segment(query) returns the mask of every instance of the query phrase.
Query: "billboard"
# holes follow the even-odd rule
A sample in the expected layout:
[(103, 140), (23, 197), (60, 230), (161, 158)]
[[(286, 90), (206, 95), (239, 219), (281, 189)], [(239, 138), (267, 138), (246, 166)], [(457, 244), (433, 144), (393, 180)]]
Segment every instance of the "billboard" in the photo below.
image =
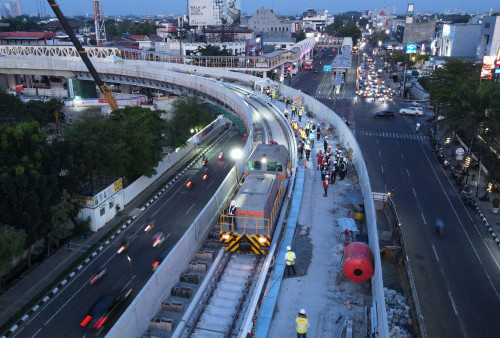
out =
[(241, 9), (241, 0), (188, 0), (189, 22), (190, 26), (218, 26), (220, 25), (235, 26), (240, 23)]
[(493, 77), (493, 73), (495, 66), (495, 56), (484, 56), (483, 59), (483, 65), (481, 70), (481, 74), (480, 79), (491, 80)]
[(407, 43), (406, 49), (406, 53), (416, 53), (417, 51), (417, 44), (415, 43)]

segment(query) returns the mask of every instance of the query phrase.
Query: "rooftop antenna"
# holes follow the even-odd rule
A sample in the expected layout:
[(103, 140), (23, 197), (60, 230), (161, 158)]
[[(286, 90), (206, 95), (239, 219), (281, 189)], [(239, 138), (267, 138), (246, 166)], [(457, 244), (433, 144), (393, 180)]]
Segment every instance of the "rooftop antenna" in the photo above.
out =
[(105, 26), (104, 15), (103, 13), (101, 0), (95, 0), (93, 1), (94, 13), (95, 28), (96, 36), (96, 42), (98, 46), (102, 46), (106, 44), (106, 37)]

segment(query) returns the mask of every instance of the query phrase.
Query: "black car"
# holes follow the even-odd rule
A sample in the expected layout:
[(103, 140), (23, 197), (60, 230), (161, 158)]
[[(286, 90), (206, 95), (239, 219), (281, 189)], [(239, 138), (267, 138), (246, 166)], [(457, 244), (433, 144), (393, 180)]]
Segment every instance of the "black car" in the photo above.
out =
[(392, 111), (382, 110), (384, 111), (379, 111), (374, 113), (374, 118), (383, 118), (394, 119), (396, 115), (397, 114), (393, 111)]
[(117, 315), (117, 312), (125, 306), (125, 303), (128, 297), (131, 293), (132, 289), (127, 287), (122, 290), (118, 292), (113, 292), (100, 298), (94, 305), (88, 314), (80, 324), (81, 327), (86, 328), (96, 329), (100, 329), (111, 316)]

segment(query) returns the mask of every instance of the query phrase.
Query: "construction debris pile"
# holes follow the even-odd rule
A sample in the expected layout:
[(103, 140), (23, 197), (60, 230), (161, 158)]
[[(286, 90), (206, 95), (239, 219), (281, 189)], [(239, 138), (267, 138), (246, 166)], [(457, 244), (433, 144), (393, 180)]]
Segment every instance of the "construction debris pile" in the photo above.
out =
[(391, 337), (411, 337), (411, 334), (409, 332), (409, 328), (412, 324), (412, 320), (409, 311), (410, 307), (406, 304), (407, 300), (406, 297), (394, 290), (386, 288), (384, 288), (384, 293), (388, 320), (389, 332)]

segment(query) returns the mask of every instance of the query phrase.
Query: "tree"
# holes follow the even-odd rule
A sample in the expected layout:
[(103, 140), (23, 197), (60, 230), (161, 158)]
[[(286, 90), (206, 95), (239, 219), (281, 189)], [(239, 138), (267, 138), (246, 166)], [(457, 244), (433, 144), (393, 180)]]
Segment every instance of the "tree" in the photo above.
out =
[(388, 39), (388, 35), (384, 32), (386, 31), (375, 31), (370, 35), (370, 39), (369, 37), (371, 43), (374, 47), (378, 46), (379, 42), (383, 42), (387, 40)]
[(447, 134), (460, 131), (465, 134), (471, 143), (468, 150), (468, 154), (470, 154), (474, 145), (474, 141), (479, 135), (486, 136), (488, 131), (493, 135), (497, 135), (500, 131), (500, 90), (496, 84), (492, 81), (484, 81), (480, 83), (470, 79), (461, 84), (459, 88), (452, 93), (450, 103), (444, 110), (445, 119), (438, 121), (437, 126), (445, 129)]
[(347, 24), (339, 28), (337, 34), (341, 37), (351, 37), (353, 40), (353, 45), (356, 45), (357, 41), (361, 38), (361, 31), (357, 25), (353, 22), (348, 22)]
[(14, 95), (10, 94), (0, 91), (0, 122), (14, 123), (24, 121), (28, 118), (27, 117), (24, 107), (24, 103), (17, 97)]
[(52, 215), (51, 206), (59, 202), (61, 194), (58, 181), (60, 170), (51, 161), (51, 157), (47, 155), (50, 151), (46, 142), (45, 132), (39, 128), (39, 124), (35, 121), (13, 125), (0, 124), (0, 223), (10, 225), (17, 229), (22, 229), (26, 230), (28, 248), (39, 239), (44, 237), (50, 227)]
[(109, 129), (105, 117), (90, 111), (86, 111), (76, 122), (71, 125), (66, 125), (64, 131), (64, 144), (56, 144), (61, 153), (65, 154), (63, 161), (63, 170), (67, 173), (63, 179), (65, 180), (65, 187), (71, 192), (76, 193), (80, 193), (83, 185), (88, 183), (90, 195), (95, 193), (94, 186), (94, 179), (107, 174), (105, 163), (109, 160), (107, 156), (111, 153), (110, 146), (113, 141), (113, 136), (109, 134)]
[(452, 94), (468, 79), (472, 79), (478, 81), (480, 74), (481, 64), (469, 61), (464, 61), (460, 59), (451, 58), (447, 58), (443, 66), (438, 68), (427, 78), (423, 81), (430, 90), (430, 98), (432, 103), (438, 108), (441, 104), (447, 104), (451, 103)]
[(199, 46), (196, 50), (195, 54), (198, 54), (202, 56), (230, 56), (231, 52), (225, 47), (221, 49), (220, 47), (210, 44), (207, 44), (203, 46)]
[(13, 259), (20, 255), (23, 251), (26, 239), (26, 232), (22, 229), (15, 229), (14, 227), (7, 225), (1, 225), (0, 228), (0, 277), (10, 272), (12, 268), (12, 263)]
[(66, 239), (71, 235), (71, 231), (68, 227), (68, 222), (70, 218), (76, 216), (77, 212), (77, 208), (75, 204), (71, 202), (70, 196), (66, 190), (63, 190), (61, 200), (58, 204), (52, 206), (51, 209), (52, 211), (51, 228), (47, 234), (47, 255), (50, 255), (50, 251), (53, 244), (56, 248), (60, 243), (60, 241)]
[(108, 148), (107, 155), (105, 162), (107, 169), (106, 171), (113, 176), (125, 177), (127, 180), (132, 181), (143, 175), (150, 177), (156, 174), (156, 167), (163, 157), (163, 148), (165, 142), (162, 136), (166, 129), (165, 121), (160, 118), (162, 111), (153, 111), (147, 108), (137, 107), (127, 107), (112, 112), (109, 118), (107, 131), (111, 137), (106, 144)]
[(359, 22), (358, 23), (361, 28), (365, 28), (366, 26), (369, 22), (370, 21), (366, 18), (360, 18)]
[(210, 113), (203, 102), (196, 96), (182, 96), (173, 103), (173, 117), (167, 124), (168, 130), (166, 134), (166, 139), (167, 145), (176, 148), (182, 146), (192, 134), (190, 130), (199, 131), (214, 119), (214, 114)]
[(300, 31), (296, 40), (298, 42), (302, 41), (302, 40), (306, 39), (306, 34), (304, 30), (300, 30)]

